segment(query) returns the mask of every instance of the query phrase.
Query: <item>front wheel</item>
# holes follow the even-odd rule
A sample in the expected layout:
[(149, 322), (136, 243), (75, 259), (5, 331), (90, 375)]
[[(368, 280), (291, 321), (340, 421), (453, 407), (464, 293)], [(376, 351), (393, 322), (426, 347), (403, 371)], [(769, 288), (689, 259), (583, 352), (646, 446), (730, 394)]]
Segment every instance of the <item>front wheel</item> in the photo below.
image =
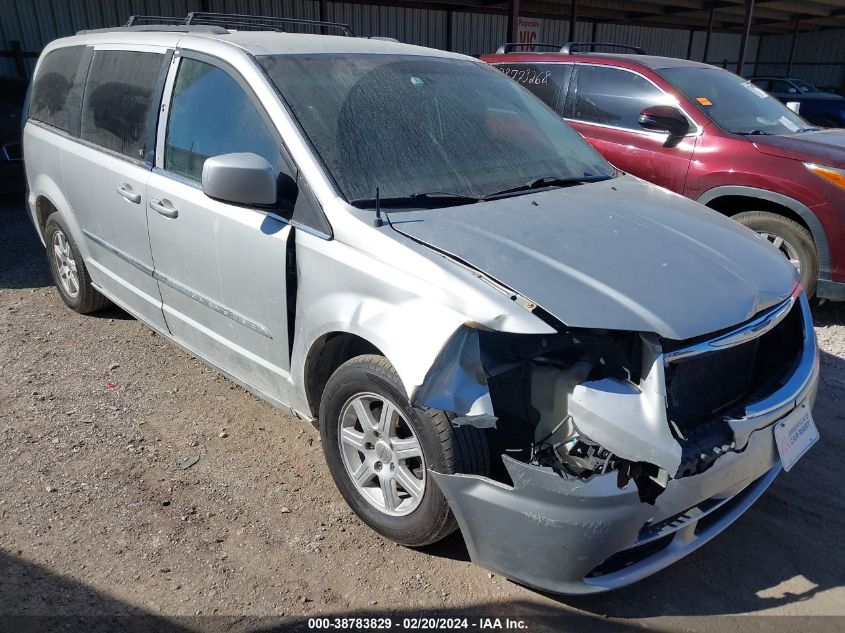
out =
[(733, 219), (753, 230), (766, 239), (780, 251), (799, 272), (802, 285), (808, 297), (814, 296), (818, 272), (818, 260), (814, 242), (811, 234), (805, 227), (790, 219), (775, 213), (760, 211), (752, 211), (734, 215)]
[[(441, 540), (455, 529), (456, 523), (445, 498), (428, 473), (429, 468), (442, 473), (467, 472), (484, 475), (489, 468), (489, 454), (484, 431), (470, 427), (453, 429), (450, 418), (443, 411), (411, 407), (399, 376), (383, 356), (363, 355), (347, 361), (330, 377), (323, 394), (320, 410), (320, 430), (324, 453), (332, 476), (341, 494), (356, 514), (378, 533), (399, 543), (410, 546), (421, 546)], [(466, 434), (472, 435), (472, 441), (467, 441)]]

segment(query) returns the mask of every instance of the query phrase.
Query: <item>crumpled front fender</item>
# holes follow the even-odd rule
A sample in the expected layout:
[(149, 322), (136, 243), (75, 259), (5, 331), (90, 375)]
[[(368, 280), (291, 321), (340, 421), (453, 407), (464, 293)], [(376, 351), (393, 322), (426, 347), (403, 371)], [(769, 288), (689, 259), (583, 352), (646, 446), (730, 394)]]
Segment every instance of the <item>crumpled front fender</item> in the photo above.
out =
[[(430, 261), (431, 252), (422, 246), (420, 256), (386, 238), (382, 247), (388, 256), (391, 249), (401, 249), (394, 256), (405, 265), (401, 268), (334, 240), (327, 241), (303, 232), (298, 232), (296, 238), (297, 269), (299, 277), (293, 353), (291, 359), (291, 374), (297, 384), (305, 384), (305, 361), (313, 343), (327, 333), (348, 333), (360, 337), (374, 345), (392, 364), (411, 398), (421, 384), (440, 353), (463, 324), (470, 321), (492, 329), (531, 334), (547, 334), (555, 332), (553, 328), (503, 294), (492, 289), (467, 271), (448, 263), (445, 267)], [(308, 411), (307, 396), (299, 389), (290, 406), (299, 411)], [(415, 274), (408, 273), (409, 260), (417, 262)]]

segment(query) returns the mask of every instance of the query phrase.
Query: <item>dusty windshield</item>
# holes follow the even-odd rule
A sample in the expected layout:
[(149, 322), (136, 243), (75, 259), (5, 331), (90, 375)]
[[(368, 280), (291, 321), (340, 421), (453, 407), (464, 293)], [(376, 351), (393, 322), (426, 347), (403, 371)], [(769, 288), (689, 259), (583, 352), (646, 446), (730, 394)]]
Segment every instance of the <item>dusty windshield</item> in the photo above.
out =
[(288, 105), (348, 201), (372, 200), (378, 186), (382, 200), (432, 194), (477, 198), (535, 182), (594, 180), (612, 177), (613, 169), (574, 131), (538, 99), (493, 68), (477, 62), (431, 57), (365, 54), (355, 55), (320, 54), (267, 56), (258, 59)]
[(812, 126), (778, 100), (743, 78), (718, 68), (677, 67), (662, 69), (658, 72), (684, 94), (724, 130), (737, 134), (787, 134), (797, 132)]

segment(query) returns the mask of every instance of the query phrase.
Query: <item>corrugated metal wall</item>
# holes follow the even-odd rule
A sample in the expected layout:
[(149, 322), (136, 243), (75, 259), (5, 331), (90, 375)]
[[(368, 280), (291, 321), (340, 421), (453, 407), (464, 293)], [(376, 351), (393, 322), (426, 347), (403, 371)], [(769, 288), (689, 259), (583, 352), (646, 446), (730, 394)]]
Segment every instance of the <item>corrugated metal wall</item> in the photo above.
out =
[[(791, 75), (818, 86), (842, 86), (845, 81), (845, 29), (834, 29), (825, 31), (800, 33), (798, 41)], [(792, 43), (792, 33), (763, 37), (758, 62), (758, 74), (768, 74), (785, 75), (787, 71), (787, 64)]]
[[(350, 24), (356, 34), (394, 37), (404, 42), (447, 49), (451, 40), (451, 50), (474, 55), (492, 52), (507, 39), (507, 18), (503, 15), (455, 11), (449, 16), (446, 11), (357, 4), (353, 2), (329, 2), (327, 19)], [(50, 40), (71, 34), (79, 30), (121, 25), (133, 14), (180, 16), (202, 9), (200, 0), (0, 0), (0, 50), (9, 50), (9, 41), (20, 41), (24, 51), (38, 51)], [(597, 24), (594, 39), (641, 46), (652, 54), (685, 57), (689, 41), (689, 31), (629, 25)], [(210, 11), (319, 19), (319, 3), (315, 0), (208, 0)], [(716, 33), (712, 36), (708, 62), (717, 63), (728, 60), (728, 68), (733, 70), (739, 47), (740, 35)], [(554, 43), (566, 42), (569, 34), (569, 21), (544, 19), (540, 23), (540, 41)], [(576, 40), (587, 41), (593, 39), (593, 24), (579, 21), (576, 31)], [(704, 45), (704, 32), (695, 32), (693, 43), (693, 59), (700, 59)], [(0, 58), (0, 75), (12, 77), (16, 72), (13, 60)], [(746, 59), (755, 60), (759, 37), (751, 37)], [(746, 71), (751, 72), (754, 63), (748, 63)], [(30, 73), (35, 60), (28, 60)]]

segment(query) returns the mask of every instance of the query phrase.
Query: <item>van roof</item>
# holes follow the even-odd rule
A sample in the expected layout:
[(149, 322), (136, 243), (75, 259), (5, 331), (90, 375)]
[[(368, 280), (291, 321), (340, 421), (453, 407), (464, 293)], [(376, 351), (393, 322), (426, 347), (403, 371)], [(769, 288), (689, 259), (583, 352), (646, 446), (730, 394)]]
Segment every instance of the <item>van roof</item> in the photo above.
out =
[(255, 55), (290, 54), (354, 53), (365, 54), (403, 54), (463, 58), (467, 56), (436, 49), (402, 43), (386, 39), (292, 33), (283, 33), (271, 31), (231, 31), (224, 34), (202, 34), (202, 37), (210, 37), (235, 44)]
[(212, 39), (238, 47), (255, 56), (286, 54), (388, 54), (473, 59), (464, 55), (385, 39), (269, 31), (246, 31), (228, 30), (212, 27), (163, 26), (159, 27), (138, 26), (80, 32), (74, 39), (74, 43), (88, 42), (93, 43), (147, 43), (155, 45), (171, 45), (175, 37), (188, 46), (192, 38)]

